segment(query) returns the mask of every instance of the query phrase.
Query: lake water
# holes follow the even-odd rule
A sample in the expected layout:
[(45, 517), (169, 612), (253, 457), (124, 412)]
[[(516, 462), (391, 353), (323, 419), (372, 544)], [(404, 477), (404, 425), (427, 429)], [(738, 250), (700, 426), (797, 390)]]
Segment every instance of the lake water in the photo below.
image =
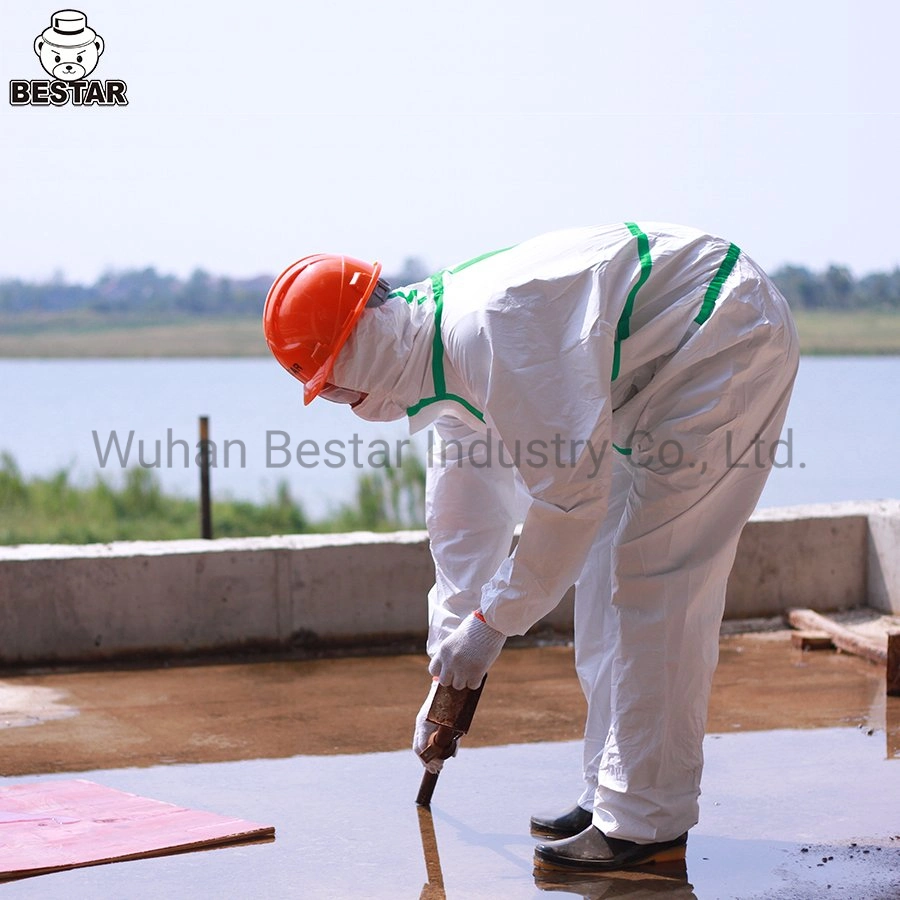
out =
[[(409, 446), (406, 422), (379, 424), (362, 422), (346, 409), (322, 402), (302, 407), (300, 386), (269, 359), (137, 360), (0, 360), (0, 450), (11, 453), (25, 474), (46, 474), (69, 467), (75, 480), (87, 483), (101, 473), (115, 482), (122, 478), (121, 456), (131, 465), (160, 463), (156, 470), (166, 491), (196, 495), (200, 479), (195, 462), (199, 415), (208, 415), (217, 458), (212, 480), (213, 494), (257, 500), (272, 494), (282, 479), (314, 517), (352, 499), (358, 474), (370, 467), (396, 461), (405, 453), (423, 453), (428, 439), (420, 434)], [(900, 357), (804, 357), (776, 463), (759, 506), (900, 497), (900, 470), (892, 455), (900, 444), (897, 390), (900, 385)]]

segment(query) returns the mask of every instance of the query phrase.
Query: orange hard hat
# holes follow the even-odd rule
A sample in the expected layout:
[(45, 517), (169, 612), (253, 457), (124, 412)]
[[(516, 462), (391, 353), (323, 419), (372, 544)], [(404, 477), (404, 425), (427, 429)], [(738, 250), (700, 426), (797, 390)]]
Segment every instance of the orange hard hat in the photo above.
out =
[(367, 263), (344, 255), (316, 254), (299, 259), (277, 277), (268, 293), (263, 314), (264, 333), (271, 352), (285, 369), (304, 384), (304, 404), (309, 404), (329, 382), (336, 359), (379, 282), (381, 263)]

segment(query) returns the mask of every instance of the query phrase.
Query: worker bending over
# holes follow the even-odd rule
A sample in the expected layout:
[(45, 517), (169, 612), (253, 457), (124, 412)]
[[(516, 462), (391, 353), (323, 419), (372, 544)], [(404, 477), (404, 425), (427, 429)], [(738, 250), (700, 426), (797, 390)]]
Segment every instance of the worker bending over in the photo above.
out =
[[(780, 435), (798, 363), (798, 340), (786, 301), (757, 264), (732, 243), (690, 228), (659, 223), (626, 223), (557, 231), (443, 270), (428, 279), (391, 291), (377, 265), (331, 254), (305, 257), (278, 276), (265, 305), (265, 336), (277, 360), (304, 384), (305, 403), (321, 395), (374, 422), (409, 418), (411, 432), (433, 425), (435, 439), (428, 469), (426, 516), (437, 580), (429, 596), (431, 674), (444, 685), (477, 687), (510, 635), (521, 635), (556, 606), (575, 583), (575, 667), (588, 704), (584, 744), (584, 789), (572, 810), (532, 818), (532, 831), (550, 840), (536, 847), (536, 864), (594, 872), (684, 856), (687, 832), (697, 822), (704, 729), (728, 578), (742, 528), (756, 505), (772, 464), (771, 449)], [(509, 552), (517, 520), (517, 484), (525, 486), (528, 504), (515, 553)], [(417, 718), (414, 748), (421, 751), (435, 726), (425, 721), (428, 700)]]

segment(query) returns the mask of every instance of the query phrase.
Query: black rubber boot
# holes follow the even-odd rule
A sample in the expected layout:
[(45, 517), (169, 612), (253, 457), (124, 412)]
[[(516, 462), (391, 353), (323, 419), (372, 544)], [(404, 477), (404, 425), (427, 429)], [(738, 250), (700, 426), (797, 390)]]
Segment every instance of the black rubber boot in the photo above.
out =
[(567, 838), (578, 834), (591, 824), (592, 818), (592, 812), (577, 806), (561, 814), (555, 815), (538, 815), (532, 816), (530, 822), (532, 835), (556, 839)]
[(685, 859), (687, 832), (670, 841), (642, 844), (604, 836), (602, 831), (592, 825), (570, 838), (536, 845), (534, 865), (539, 868), (561, 869), (566, 871), (601, 872), (659, 863), (671, 863)]

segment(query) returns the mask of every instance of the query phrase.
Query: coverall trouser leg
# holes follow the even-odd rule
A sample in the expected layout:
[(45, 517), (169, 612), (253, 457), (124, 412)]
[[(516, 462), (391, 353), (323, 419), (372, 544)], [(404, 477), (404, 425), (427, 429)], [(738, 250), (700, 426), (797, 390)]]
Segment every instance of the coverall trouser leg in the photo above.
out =
[(667, 841), (685, 832), (698, 821), (703, 739), (710, 688), (717, 660), (726, 586), (741, 530), (754, 509), (770, 471), (786, 413), (798, 361), (797, 335), (782, 297), (741, 260), (738, 281), (706, 324), (656, 373), (650, 385), (628, 404), (641, 404), (626, 411), (635, 426), (630, 455), (615, 462), (610, 508), (576, 588), (576, 666), (588, 704), (584, 751), (585, 790), (579, 803), (594, 810), (593, 823), (609, 836), (640, 842)]

